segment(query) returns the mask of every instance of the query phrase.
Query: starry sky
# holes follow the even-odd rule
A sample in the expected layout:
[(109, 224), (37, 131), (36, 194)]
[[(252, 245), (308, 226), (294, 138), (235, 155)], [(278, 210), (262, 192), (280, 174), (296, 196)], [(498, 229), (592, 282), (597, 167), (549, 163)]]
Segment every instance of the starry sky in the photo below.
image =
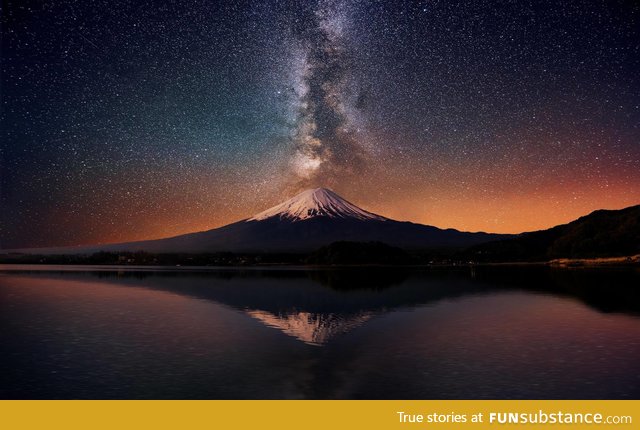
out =
[(212, 228), (249, 217), (309, 187), (326, 186), (363, 208), (391, 218), (471, 231), (516, 232), (535, 230), (566, 222), (600, 208), (620, 208), (640, 203), (640, 6), (635, 1), (426, 1), (308, 0), (234, 1), (4, 0), (2, 4), (0, 188), (0, 248), (90, 244), (156, 238)]

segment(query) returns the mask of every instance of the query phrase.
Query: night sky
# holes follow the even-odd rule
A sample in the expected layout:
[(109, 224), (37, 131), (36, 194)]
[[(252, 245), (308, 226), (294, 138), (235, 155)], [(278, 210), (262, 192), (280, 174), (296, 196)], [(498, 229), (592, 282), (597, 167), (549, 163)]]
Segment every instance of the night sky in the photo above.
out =
[(523, 232), (567, 222), (599, 208), (620, 208), (640, 203), (640, 6), (635, 1), (285, 1), (138, 1), (100, 0), (2, 1), (2, 59), (0, 171), (0, 247), (7, 248), (115, 242), (162, 237), (217, 227), (253, 215), (308, 187), (327, 186), (363, 208), (392, 218), (472, 231)]

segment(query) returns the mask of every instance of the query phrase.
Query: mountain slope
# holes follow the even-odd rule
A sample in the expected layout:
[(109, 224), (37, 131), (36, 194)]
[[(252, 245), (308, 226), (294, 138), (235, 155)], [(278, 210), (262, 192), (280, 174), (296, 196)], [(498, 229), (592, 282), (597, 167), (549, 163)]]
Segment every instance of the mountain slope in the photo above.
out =
[(640, 205), (618, 210), (599, 210), (567, 224), (554, 227), (550, 229), (522, 234), (512, 239), (488, 243), (472, 247), (466, 254), (471, 258), (481, 261), (544, 261), (556, 258), (578, 258), (609, 257), (631, 255), (640, 253)]
[(100, 251), (143, 251), (157, 253), (250, 252), (262, 253), (279, 252), (308, 252), (337, 241), (371, 242), (376, 241), (407, 249), (422, 249), (440, 247), (465, 247), (511, 236), (483, 233), (470, 233), (449, 229), (445, 230), (430, 226), (392, 220), (366, 211), (345, 200), (330, 190), (319, 188), (303, 192), (283, 203), (244, 220), (215, 229), (163, 239), (94, 246), (20, 250), (27, 253), (64, 254), (92, 253)]

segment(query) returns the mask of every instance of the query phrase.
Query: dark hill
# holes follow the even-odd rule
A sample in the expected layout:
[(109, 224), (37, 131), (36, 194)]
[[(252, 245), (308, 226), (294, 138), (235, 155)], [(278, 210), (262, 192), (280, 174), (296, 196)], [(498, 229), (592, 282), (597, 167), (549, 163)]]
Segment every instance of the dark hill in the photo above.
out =
[(524, 233), (514, 238), (477, 245), (470, 248), (465, 252), (464, 256), (477, 261), (545, 261), (557, 258), (583, 258), (610, 257), (632, 255), (640, 253), (640, 205), (618, 210), (598, 210), (567, 224), (557, 226), (547, 230)]

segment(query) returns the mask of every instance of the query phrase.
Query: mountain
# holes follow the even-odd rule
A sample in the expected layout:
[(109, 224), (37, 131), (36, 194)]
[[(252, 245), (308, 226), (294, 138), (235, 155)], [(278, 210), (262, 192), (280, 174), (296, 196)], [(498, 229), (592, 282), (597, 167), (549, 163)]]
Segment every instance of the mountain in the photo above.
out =
[(129, 251), (144, 251), (154, 253), (250, 252), (261, 253), (286, 252), (309, 252), (338, 241), (367, 242), (381, 242), (406, 249), (422, 249), (444, 247), (464, 247), (512, 236), (483, 233), (470, 233), (407, 222), (396, 221), (364, 210), (347, 201), (332, 191), (324, 188), (307, 190), (280, 204), (251, 217), (216, 229), (162, 239), (103, 245), (57, 248), (45, 248), (13, 251), (44, 254), (86, 254), (102, 251), (114, 252)]
[(545, 261), (558, 258), (586, 258), (628, 256), (640, 253), (640, 205), (618, 210), (598, 210), (567, 224), (554, 227), (549, 229), (521, 234), (514, 238), (482, 244), (472, 247), (465, 253), (467, 258), (471, 258), (478, 261)]

